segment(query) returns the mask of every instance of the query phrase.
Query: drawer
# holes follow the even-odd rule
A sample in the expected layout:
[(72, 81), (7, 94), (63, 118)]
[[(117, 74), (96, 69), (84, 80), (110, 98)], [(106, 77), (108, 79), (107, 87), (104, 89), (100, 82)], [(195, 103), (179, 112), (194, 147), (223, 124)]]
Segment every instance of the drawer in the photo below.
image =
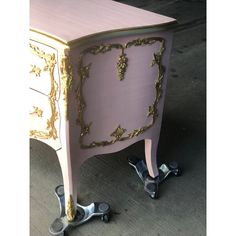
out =
[(32, 40), (31, 39), (29, 43), (30, 51), (30, 59), (29, 57), (30, 65), (30, 80), (29, 84), (30, 88), (34, 89), (46, 95), (49, 95), (51, 91), (55, 89), (56, 91), (56, 98), (58, 101), (59, 97), (59, 93), (60, 89), (59, 78), (58, 55), (57, 50), (53, 48), (38, 42)]
[(60, 116), (57, 101), (46, 96), (38, 92), (31, 89), (30, 90), (30, 95), (29, 93), (30, 101), (29, 115), (30, 117), (30, 137), (33, 138), (41, 140), (56, 149), (60, 148), (61, 144), (60, 143), (59, 133), (60, 123)]

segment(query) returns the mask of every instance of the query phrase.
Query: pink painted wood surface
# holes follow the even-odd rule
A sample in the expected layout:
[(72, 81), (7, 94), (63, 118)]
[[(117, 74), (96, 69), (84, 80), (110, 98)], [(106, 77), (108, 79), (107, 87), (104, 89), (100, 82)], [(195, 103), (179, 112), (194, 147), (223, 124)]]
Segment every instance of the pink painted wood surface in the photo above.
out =
[[(57, 152), (62, 171), (65, 190), (66, 202), (69, 200), (69, 194), (73, 196), (74, 203), (77, 202), (77, 183), (79, 168), (83, 162), (94, 155), (117, 152), (140, 140), (145, 140), (145, 155), (149, 173), (153, 178), (158, 175), (156, 154), (160, 133), (169, 62), (172, 39), (172, 31), (158, 31), (152, 30), (152, 33), (145, 31), (148, 27), (171, 23), (175, 21), (175, 19), (146, 11), (109, 0), (59, 0), (55, 1), (49, 0), (31, 0), (30, 9), (30, 27), (68, 42), (87, 36), (109, 31), (139, 28), (136, 32), (132, 31), (127, 31), (123, 34), (109, 35), (103, 38), (94, 38), (77, 45), (68, 53), (73, 69), (73, 82), (70, 90), (68, 104), (69, 119), (65, 120), (64, 107), (64, 98), (61, 91), (58, 103), (60, 108), (60, 134), (61, 148)], [(165, 39), (165, 51), (162, 59), (162, 63), (166, 69), (162, 85), (162, 97), (158, 105), (158, 117), (152, 127), (143, 133), (125, 141), (119, 141), (112, 145), (87, 149), (82, 149), (79, 143), (80, 127), (76, 122), (78, 116), (77, 111), (78, 104), (76, 100), (75, 90), (78, 83), (78, 56), (83, 49), (96, 45), (116, 43), (123, 44), (135, 39), (149, 37), (161, 37)], [(128, 60), (128, 67), (123, 81), (118, 81), (116, 65), (120, 52), (114, 49), (102, 55), (91, 55), (85, 57), (85, 64), (92, 63), (90, 75), (86, 80), (83, 87), (83, 92), (87, 106), (84, 114), (86, 121), (92, 121), (91, 132), (84, 141), (87, 143), (109, 139), (112, 131), (120, 125), (129, 132), (150, 122), (146, 115), (148, 107), (153, 102), (155, 94), (154, 81), (157, 75), (157, 69), (150, 67), (153, 57), (153, 53), (158, 53), (158, 45), (138, 47), (132, 47), (126, 50)]]
[(156, 158), (158, 142), (159, 138), (159, 134), (158, 133), (158, 138), (152, 139), (145, 139), (145, 158), (147, 166), (148, 172), (149, 170), (149, 175), (154, 178), (159, 174), (157, 162), (157, 156)]
[(55, 0), (57, 1), (49, 0), (30, 0), (30, 27), (62, 39), (67, 42), (68, 42), (93, 34), (121, 29), (141, 27), (145, 27), (164, 24), (174, 22), (175, 19), (161, 15), (116, 2), (109, 0)]
[[(60, 131), (61, 135), (62, 148), (58, 150), (57, 149), (57, 154), (59, 161), (62, 173), (63, 179), (63, 181), (66, 203), (68, 202), (70, 195), (72, 195), (74, 202), (74, 207), (76, 207), (77, 199), (77, 188), (78, 174), (78, 170), (80, 166), (77, 163), (78, 158), (70, 152), (70, 148), (71, 144), (70, 145), (69, 128), (69, 122), (63, 119), (61, 119), (62, 123), (62, 126)], [(66, 211), (67, 209), (67, 203), (66, 205)]]
[[(84, 82), (83, 91), (84, 96), (87, 106), (84, 113), (86, 121), (92, 122), (90, 133), (85, 140), (85, 144), (95, 141), (111, 139), (110, 134), (119, 125), (125, 128), (129, 131), (149, 123), (150, 119), (147, 116), (148, 107), (154, 101), (155, 89), (154, 80), (156, 79), (158, 70), (150, 65), (153, 57), (153, 53), (158, 51), (158, 45), (153, 44), (152, 46), (135, 47), (131, 48), (125, 52), (129, 61), (124, 81), (119, 81), (117, 78), (116, 64), (119, 54), (116, 49), (101, 55), (94, 55), (86, 57), (85, 65), (92, 63), (89, 78)], [(76, 107), (78, 106), (75, 97), (75, 93), (70, 94), (69, 119), (70, 125), (71, 153), (77, 157), (79, 165), (92, 156), (99, 154), (111, 153), (119, 151), (140, 140), (150, 139), (152, 142), (150, 149), (151, 156), (147, 154), (148, 167), (150, 175), (155, 176), (159, 175), (156, 166), (156, 151), (160, 133), (162, 116), (165, 96), (170, 53), (172, 41), (172, 33), (168, 31), (148, 34), (129, 35), (117, 38), (103, 40), (77, 47), (72, 50), (70, 55), (74, 70), (74, 81), (72, 90), (76, 89), (78, 78), (77, 69), (79, 53), (84, 49), (94, 45), (118, 43), (124, 43), (138, 38), (157, 37), (161, 37), (165, 39), (165, 51), (163, 55), (162, 62), (166, 70), (162, 85), (162, 97), (158, 105), (158, 117), (152, 127), (142, 134), (126, 141), (119, 141), (112, 145), (86, 149), (81, 149), (78, 142), (80, 132), (80, 128), (74, 121), (78, 116)]]

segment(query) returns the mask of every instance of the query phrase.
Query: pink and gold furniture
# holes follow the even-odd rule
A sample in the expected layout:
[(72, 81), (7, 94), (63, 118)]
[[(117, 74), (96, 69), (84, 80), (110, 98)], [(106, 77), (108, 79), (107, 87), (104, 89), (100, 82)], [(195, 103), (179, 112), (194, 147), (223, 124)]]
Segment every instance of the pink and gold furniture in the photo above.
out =
[(79, 167), (87, 159), (95, 155), (119, 151), (140, 140), (145, 140), (145, 152), (147, 169), (150, 178), (155, 179), (159, 174), (156, 159), (156, 154), (161, 125), (169, 59), (172, 40), (172, 29), (175, 19), (132, 7), (109, 0), (30, 0), (30, 97), (32, 104), (30, 112), (30, 137), (44, 142), (54, 148), (57, 153), (63, 175), (64, 189), (61, 185), (55, 190), (61, 205), (61, 216), (51, 225), (50, 232), (55, 235), (63, 234), (64, 230), (70, 225), (77, 225), (84, 222), (94, 215), (101, 215), (104, 220), (108, 221), (109, 206), (105, 203), (94, 203), (84, 208), (77, 203), (77, 184)]

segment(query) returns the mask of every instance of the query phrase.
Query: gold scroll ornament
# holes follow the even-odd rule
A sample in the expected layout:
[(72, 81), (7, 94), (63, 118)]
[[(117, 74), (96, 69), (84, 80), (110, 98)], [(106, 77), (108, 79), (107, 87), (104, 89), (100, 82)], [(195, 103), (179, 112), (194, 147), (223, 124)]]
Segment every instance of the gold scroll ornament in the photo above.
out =
[(69, 57), (68, 56), (64, 56), (61, 60), (60, 68), (61, 74), (62, 87), (64, 98), (63, 97), (64, 102), (65, 112), (65, 117), (67, 121), (68, 119), (68, 101), (69, 89), (71, 88), (72, 82), (72, 67), (70, 63)]
[[(164, 76), (165, 69), (161, 62), (162, 57), (165, 49), (165, 40), (160, 37), (151, 37), (149, 38), (137, 39), (130, 41), (125, 44), (110, 44), (94, 46), (88, 48), (84, 50), (80, 53), (79, 58), (78, 71), (79, 79), (76, 91), (77, 107), (77, 111), (78, 115), (77, 122), (80, 126), (81, 129), (80, 134), (80, 138), (79, 140), (81, 148), (90, 148), (109, 145), (113, 144), (118, 141), (122, 141), (130, 139), (143, 133), (151, 127), (155, 122), (156, 118), (158, 114), (157, 108), (157, 104), (159, 103), (162, 93), (162, 83)], [(151, 65), (152, 66), (156, 65), (158, 68), (158, 73), (157, 77), (155, 81), (155, 98), (152, 104), (148, 108), (147, 117), (151, 117), (151, 122), (145, 126), (135, 129), (127, 134), (127, 130), (119, 125), (115, 130), (111, 132), (110, 137), (113, 137), (110, 140), (94, 141), (88, 144), (84, 144), (83, 139), (89, 133), (92, 122), (88, 123), (84, 121), (84, 112), (86, 108), (86, 104), (83, 93), (83, 87), (84, 83), (89, 76), (89, 71), (91, 67), (91, 63), (87, 65), (84, 65), (83, 58), (88, 54), (96, 55), (110, 51), (113, 49), (121, 50), (121, 54), (118, 59), (117, 65), (118, 73), (118, 77), (121, 82), (124, 78), (125, 74), (128, 64), (128, 58), (126, 57), (125, 50), (128, 48), (135, 46), (135, 47), (142, 46), (151, 45), (158, 42), (160, 43), (160, 47), (159, 52), (153, 54), (153, 59)]]
[(37, 115), (38, 117), (42, 117), (43, 113), (43, 112), (40, 108), (33, 106), (34, 110), (33, 112), (30, 112), (30, 115)]
[(47, 126), (46, 128), (47, 132), (43, 131), (35, 130), (30, 130), (30, 136), (36, 138), (47, 139), (54, 138), (52, 139), (57, 139), (58, 138), (57, 133), (57, 131), (55, 127), (55, 122), (58, 118), (58, 113), (56, 110), (56, 95), (58, 91), (58, 85), (54, 79), (54, 70), (56, 63), (55, 54), (47, 54), (38, 48), (37, 46), (30, 44), (30, 48), (32, 53), (37, 56), (41, 59), (44, 60), (45, 64), (44, 70), (49, 72), (51, 85), (51, 89), (49, 94), (48, 96), (48, 100), (50, 105), (51, 111), (51, 116), (47, 121)]
[(41, 69), (35, 65), (31, 65), (31, 68), (30, 73), (36, 74), (35, 75), (36, 77), (40, 77), (41, 71)]

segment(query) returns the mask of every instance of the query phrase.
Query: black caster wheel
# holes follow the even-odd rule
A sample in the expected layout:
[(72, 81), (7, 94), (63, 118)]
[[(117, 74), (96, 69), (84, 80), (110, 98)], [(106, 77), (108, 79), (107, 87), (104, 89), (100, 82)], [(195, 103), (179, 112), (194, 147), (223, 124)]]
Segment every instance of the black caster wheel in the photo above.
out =
[(63, 222), (61, 218), (56, 218), (49, 228), (49, 232), (53, 235), (62, 236), (64, 236), (64, 232), (65, 228)]
[(182, 169), (178, 168), (174, 173), (175, 176), (178, 177), (182, 175)]
[(179, 168), (178, 164), (175, 162), (171, 162), (170, 164), (169, 162), (169, 167), (171, 171), (174, 175), (178, 177), (179, 176), (181, 176), (182, 172), (181, 168)]
[(149, 195), (151, 199), (157, 199), (158, 197), (158, 184), (157, 180), (154, 179), (150, 177), (146, 178), (146, 179), (144, 183), (144, 189)]
[(105, 214), (101, 216), (101, 220), (106, 223), (108, 223), (110, 219), (110, 215), (109, 214)]

